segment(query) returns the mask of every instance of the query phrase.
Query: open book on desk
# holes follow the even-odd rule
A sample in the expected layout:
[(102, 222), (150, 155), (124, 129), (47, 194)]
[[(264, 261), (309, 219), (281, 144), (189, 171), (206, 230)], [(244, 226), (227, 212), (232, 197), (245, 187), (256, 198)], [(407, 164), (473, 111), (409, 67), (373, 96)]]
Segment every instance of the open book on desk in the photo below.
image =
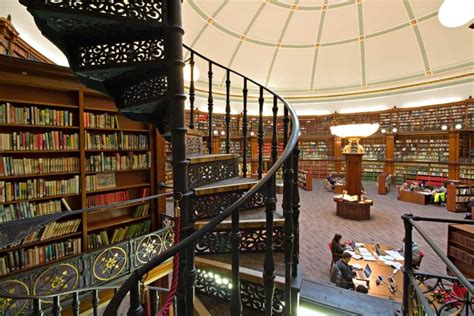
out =
[(348, 201), (352, 201), (350, 202), (356, 201), (358, 200), (358, 196), (356, 195), (350, 196), (352, 195), (343, 194), (338, 195), (334, 196), (335, 199), (342, 199)]

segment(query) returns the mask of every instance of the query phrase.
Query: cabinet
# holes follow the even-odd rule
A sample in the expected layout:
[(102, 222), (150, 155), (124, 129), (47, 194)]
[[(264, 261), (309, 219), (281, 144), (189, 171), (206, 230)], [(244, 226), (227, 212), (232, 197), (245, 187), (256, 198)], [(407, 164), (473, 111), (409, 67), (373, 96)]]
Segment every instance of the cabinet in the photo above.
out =
[(474, 278), (474, 225), (448, 225), (448, 257), (461, 272), (468, 278)]

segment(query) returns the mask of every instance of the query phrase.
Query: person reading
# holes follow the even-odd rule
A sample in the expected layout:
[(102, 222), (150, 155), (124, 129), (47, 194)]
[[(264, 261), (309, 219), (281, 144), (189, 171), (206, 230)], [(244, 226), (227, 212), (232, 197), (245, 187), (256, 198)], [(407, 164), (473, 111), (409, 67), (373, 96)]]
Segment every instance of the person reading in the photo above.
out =
[[(417, 245), (415, 241), (412, 241), (412, 264), (414, 268), (418, 268), (420, 266), (422, 259), (423, 255), (421, 251), (419, 246)], [(404, 251), (404, 243), (402, 246), (398, 251), (401, 255), (405, 256)], [(403, 238), (403, 242), (405, 243), (405, 238)]]
[(353, 278), (355, 274), (355, 268), (349, 264), (349, 260), (350, 261), (352, 257), (349, 252), (344, 252), (341, 257), (334, 266), (331, 275), (331, 282), (335, 283), (337, 287), (348, 289), (354, 289), (355, 287), (353, 282)]
[(334, 237), (331, 243), (331, 249), (333, 254), (336, 255), (340, 256), (342, 255), (344, 251), (348, 249), (345, 245), (341, 244), (342, 235), (337, 233)]

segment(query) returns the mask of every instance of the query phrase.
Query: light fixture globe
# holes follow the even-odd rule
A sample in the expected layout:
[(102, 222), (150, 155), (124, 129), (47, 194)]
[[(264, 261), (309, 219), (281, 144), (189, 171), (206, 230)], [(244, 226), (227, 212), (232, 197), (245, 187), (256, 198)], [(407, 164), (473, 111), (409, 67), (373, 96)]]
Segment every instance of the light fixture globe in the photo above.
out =
[(185, 82), (186, 82), (190, 83), (192, 78), (194, 82), (198, 81), (200, 77), (200, 73), (199, 69), (195, 64), (193, 67), (193, 73), (191, 76), (191, 65), (188, 63), (186, 63), (184, 68), (183, 71), (183, 78)]
[(474, 1), (470, 0), (444, 0), (438, 12), (438, 18), (441, 24), (446, 27), (452, 28), (459, 27), (467, 23), (474, 18)]
[[(349, 144), (344, 147), (343, 153), (365, 153), (364, 147), (359, 144), (360, 139), (367, 137), (375, 133), (379, 129), (380, 125), (378, 123), (374, 124), (354, 124), (330, 126), (331, 134), (339, 137), (348, 139)], [(353, 151), (352, 149), (354, 144), (357, 150)]]

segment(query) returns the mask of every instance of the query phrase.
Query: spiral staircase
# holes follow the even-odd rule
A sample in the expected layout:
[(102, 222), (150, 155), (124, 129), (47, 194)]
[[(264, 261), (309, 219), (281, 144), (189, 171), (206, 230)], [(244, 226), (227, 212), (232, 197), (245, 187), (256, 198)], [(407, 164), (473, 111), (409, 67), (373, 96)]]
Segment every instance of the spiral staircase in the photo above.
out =
[[(131, 119), (154, 124), (172, 145), (173, 188), (176, 204), (176, 218), (180, 239), (175, 245), (135, 270), (121, 286), (106, 308), (104, 315), (115, 315), (124, 297), (130, 293), (129, 315), (143, 315), (140, 282), (149, 271), (179, 254), (179, 260), (175, 260), (176, 305), (178, 315), (193, 315), (195, 311), (194, 303), (200, 295), (210, 308), (220, 306), (220, 313), (236, 315), (257, 313), (295, 315), (298, 304), (298, 293), (301, 285), (301, 272), (298, 257), (298, 233), (299, 199), (297, 182), (299, 122), (294, 110), (284, 99), (266, 87), (234, 71), (216, 63), (185, 46), (190, 55), (191, 77), (189, 96), (191, 111), (190, 131), (194, 128), (193, 116), (195, 96), (193, 68), (196, 58), (202, 58), (209, 66), (208, 110), (209, 116), (206, 147), (187, 133), (184, 108), (186, 97), (183, 81), (183, 54), (181, 12), (181, 2), (170, 0), (129, 1), (125, 0), (19, 0), (33, 16), (38, 27), (46, 37), (64, 52), (75, 75), (88, 87), (108, 95), (114, 100), (119, 111)], [(226, 154), (212, 153), (213, 72), (217, 67), (226, 72)], [(258, 159), (255, 170), (249, 170), (246, 152), (248, 135), (247, 105), (250, 85), (255, 86), (259, 94)], [(241, 155), (230, 154), (231, 79), (242, 81), (243, 122)], [(271, 167), (265, 171), (263, 164), (263, 148), (264, 126), (262, 117), (265, 98), (270, 98), (273, 106)], [(275, 189), (276, 171), (283, 167), (284, 188), (281, 211), (277, 211), (277, 202)], [(282, 138), (286, 149), (278, 156), (278, 143)], [(277, 123), (283, 121), (283, 132), (277, 131)], [(285, 115), (278, 117), (279, 105)]]

